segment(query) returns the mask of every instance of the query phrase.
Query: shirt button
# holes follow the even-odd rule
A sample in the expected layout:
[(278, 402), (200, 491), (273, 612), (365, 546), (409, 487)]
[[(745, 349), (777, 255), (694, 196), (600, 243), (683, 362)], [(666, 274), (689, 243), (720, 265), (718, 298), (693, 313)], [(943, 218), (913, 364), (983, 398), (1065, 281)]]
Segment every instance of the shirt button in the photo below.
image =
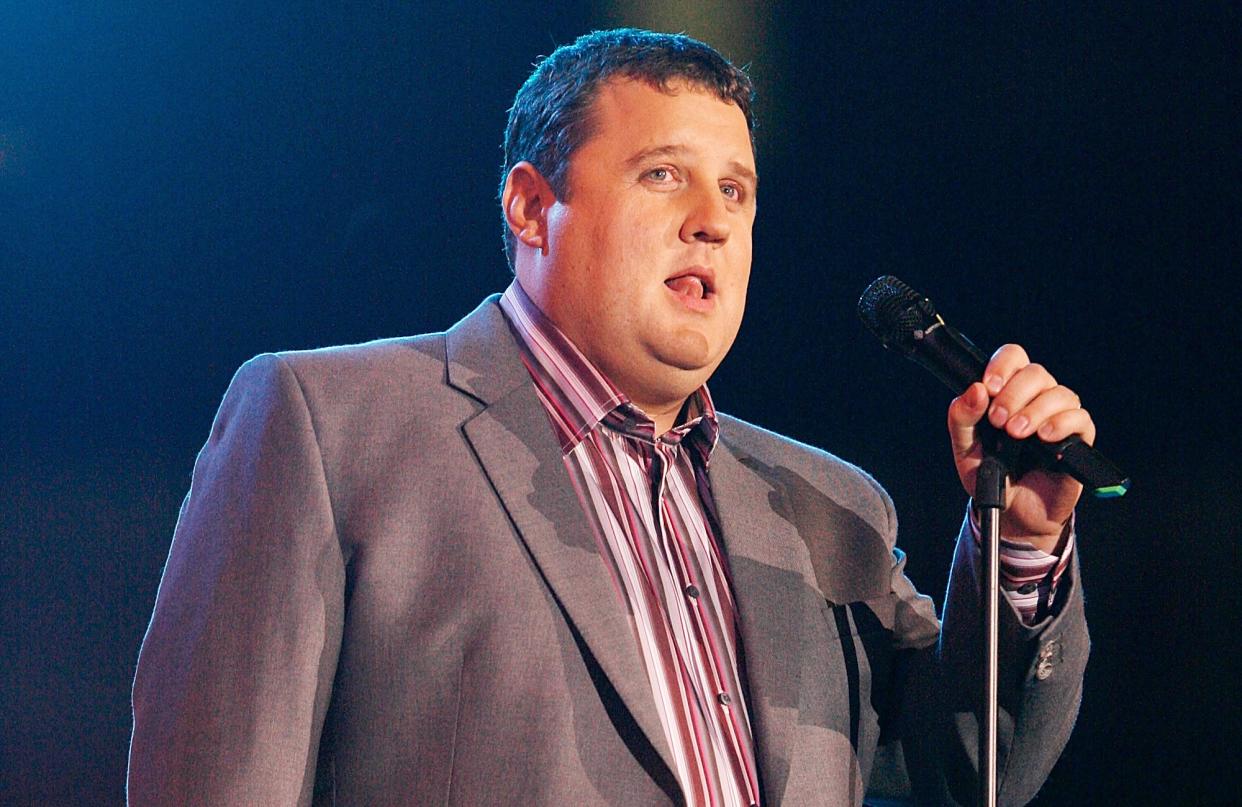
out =
[(730, 696), (726, 693), (722, 693), (724, 692), (718, 694), (717, 698), (719, 703), (724, 706), (728, 706), (731, 702)]
[(699, 589), (695, 585), (692, 584), (685, 586), (684, 591), (685, 595), (691, 598), (698, 598), (700, 595)]

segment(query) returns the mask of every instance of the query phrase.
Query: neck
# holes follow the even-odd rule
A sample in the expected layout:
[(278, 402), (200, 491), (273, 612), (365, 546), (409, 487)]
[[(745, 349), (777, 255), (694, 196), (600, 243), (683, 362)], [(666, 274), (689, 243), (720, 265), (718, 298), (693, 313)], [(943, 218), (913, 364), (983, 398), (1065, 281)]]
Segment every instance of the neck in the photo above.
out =
[(660, 436), (671, 430), (677, 423), (680, 414), (686, 401), (662, 405), (644, 403), (631, 398), (633, 403), (653, 420), (655, 425), (655, 435)]

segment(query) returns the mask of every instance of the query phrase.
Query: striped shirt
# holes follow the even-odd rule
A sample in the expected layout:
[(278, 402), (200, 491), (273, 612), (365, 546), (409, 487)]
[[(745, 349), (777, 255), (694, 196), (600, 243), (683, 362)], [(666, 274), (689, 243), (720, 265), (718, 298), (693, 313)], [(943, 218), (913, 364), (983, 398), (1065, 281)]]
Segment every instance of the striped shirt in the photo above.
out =
[[(657, 437), (654, 422), (609, 381), (532, 302), (515, 279), (499, 302), (517, 337), (523, 360), (561, 447), (564, 462), (621, 602), (625, 604), (687, 806), (740, 807), (760, 804), (752, 732), (737, 660), (735, 612), (727, 566), (719, 547), (715, 507), (706, 472), (719, 433), (716, 414), (706, 385), (691, 394), (677, 426)], [(1057, 584), (1073, 553), (1072, 520), (1059, 558), (1025, 544), (1002, 540), (1000, 552), (1002, 590), (1029, 625), (1047, 615)], [(977, 543), (980, 530), (972, 509), (970, 523)]]
[[(1075, 540), (1074, 520), (1072, 516), (1064, 529), (1063, 548), (1058, 556), (1044, 552), (1027, 543), (1001, 538), (999, 553), (1001, 590), (1020, 616), (1024, 624), (1032, 625), (1050, 615), (1059, 581), (1071, 562)], [(971, 507), (969, 516), (971, 530), (977, 545), (982, 540), (977, 512)]]
[(621, 600), (628, 610), (638, 650), (688, 806), (741, 807), (760, 804), (752, 731), (738, 665), (735, 610), (727, 566), (717, 539), (716, 513), (706, 472), (718, 433), (716, 414), (706, 386), (691, 395), (678, 425), (664, 435), (655, 435), (655, 423), (599, 372), (533, 304), (515, 280), (499, 301), (519, 339), (523, 359), (562, 448), (563, 460)]

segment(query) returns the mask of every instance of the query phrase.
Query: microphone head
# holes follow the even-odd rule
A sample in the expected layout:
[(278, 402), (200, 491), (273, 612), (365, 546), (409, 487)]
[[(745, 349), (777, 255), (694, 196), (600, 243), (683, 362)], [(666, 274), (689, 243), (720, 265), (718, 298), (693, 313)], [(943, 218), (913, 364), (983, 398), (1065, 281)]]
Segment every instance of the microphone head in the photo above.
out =
[(937, 312), (932, 301), (895, 277), (887, 275), (876, 279), (865, 289), (858, 302), (858, 314), (864, 325), (886, 346), (908, 355), (914, 352), (916, 345), (916, 332), (923, 332), (937, 322)]

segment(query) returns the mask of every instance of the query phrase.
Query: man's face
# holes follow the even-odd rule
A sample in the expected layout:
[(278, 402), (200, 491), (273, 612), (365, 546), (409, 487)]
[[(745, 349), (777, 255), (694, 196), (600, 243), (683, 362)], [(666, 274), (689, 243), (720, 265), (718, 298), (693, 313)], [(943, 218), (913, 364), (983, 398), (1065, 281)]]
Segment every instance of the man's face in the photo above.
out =
[(674, 85), (672, 94), (633, 80), (616, 80), (602, 86), (593, 107), (594, 134), (570, 158), (567, 199), (557, 200), (547, 212), (547, 252), (519, 269), (519, 280), (538, 305), (611, 380), (642, 407), (678, 404), (712, 374), (732, 344), (742, 319), (752, 254), (752, 230), (756, 209), (756, 170), (745, 116), (737, 106), (686, 85)]

